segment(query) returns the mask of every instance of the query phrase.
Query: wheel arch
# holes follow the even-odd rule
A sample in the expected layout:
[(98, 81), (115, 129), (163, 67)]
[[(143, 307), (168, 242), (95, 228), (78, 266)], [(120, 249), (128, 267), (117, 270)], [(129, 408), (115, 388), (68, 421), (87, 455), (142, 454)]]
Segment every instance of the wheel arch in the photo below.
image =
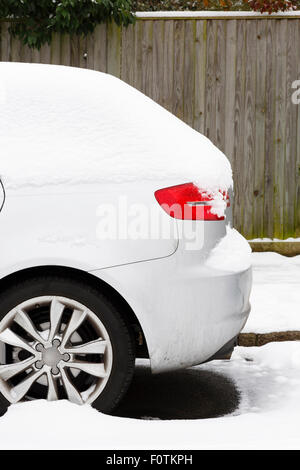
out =
[(84, 282), (93, 287), (108, 297), (108, 298), (114, 305), (116, 307), (130, 329), (134, 338), (136, 347), (136, 357), (149, 358), (147, 343), (142, 327), (136, 315), (126, 300), (117, 290), (101, 279), (88, 272), (75, 268), (51, 265), (46, 265), (44, 266), (39, 266), (22, 269), (13, 273), (7, 275), (0, 280), (0, 292), (12, 287), (15, 283), (39, 276), (50, 275), (72, 278)]

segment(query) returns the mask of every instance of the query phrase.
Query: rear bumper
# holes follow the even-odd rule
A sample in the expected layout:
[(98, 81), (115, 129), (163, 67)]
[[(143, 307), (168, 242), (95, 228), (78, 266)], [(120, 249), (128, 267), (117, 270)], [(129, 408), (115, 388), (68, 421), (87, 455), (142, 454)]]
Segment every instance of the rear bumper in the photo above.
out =
[(250, 311), (249, 299), (252, 282), (252, 272), (251, 268), (241, 272), (226, 273), (207, 267), (202, 263), (182, 264), (176, 254), (167, 258), (110, 268), (93, 273), (100, 277), (111, 285), (126, 299), (138, 318), (145, 334), (153, 372), (159, 372), (177, 369), (199, 364), (209, 360), (227, 343), (239, 334), (246, 322)]
[(238, 336), (235, 336), (234, 338), (229, 341), (218, 351), (211, 357), (206, 361), (209, 362), (215, 360), (219, 360), (230, 359), (235, 347), (238, 343)]
[[(210, 277), (199, 277), (196, 281), (184, 280), (182, 289), (178, 286), (172, 293), (172, 300), (170, 300), (169, 325), (162, 325), (155, 346), (150, 354), (153, 371), (167, 370), (195, 365), (211, 360), (229, 342), (240, 333), (246, 322), (250, 312), (249, 299), (252, 275), (251, 270), (231, 275)], [(164, 349), (159, 345), (164, 344)]]

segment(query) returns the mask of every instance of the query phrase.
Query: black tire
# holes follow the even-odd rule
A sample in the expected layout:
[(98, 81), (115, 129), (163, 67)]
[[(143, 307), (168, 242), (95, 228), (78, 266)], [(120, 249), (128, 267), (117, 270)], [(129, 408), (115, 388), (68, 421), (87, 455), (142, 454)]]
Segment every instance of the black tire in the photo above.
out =
[[(0, 322), (5, 316), (5, 315), (18, 305), (27, 300), (41, 296), (59, 296), (69, 298), (81, 303), (98, 316), (106, 329), (111, 342), (113, 354), (113, 362), (110, 376), (104, 388), (101, 393), (92, 404), (93, 407), (102, 412), (107, 413), (111, 412), (119, 403), (126, 392), (131, 382), (134, 370), (135, 356), (134, 343), (129, 326), (125, 322), (111, 301), (94, 287), (75, 278), (50, 275), (45, 275), (41, 277), (32, 277), (20, 282), (1, 292), (0, 299)], [(5, 411), (9, 403), (0, 392), (0, 417)]]
[(10, 404), (10, 403), (0, 392), (0, 417), (2, 417), (6, 412)]

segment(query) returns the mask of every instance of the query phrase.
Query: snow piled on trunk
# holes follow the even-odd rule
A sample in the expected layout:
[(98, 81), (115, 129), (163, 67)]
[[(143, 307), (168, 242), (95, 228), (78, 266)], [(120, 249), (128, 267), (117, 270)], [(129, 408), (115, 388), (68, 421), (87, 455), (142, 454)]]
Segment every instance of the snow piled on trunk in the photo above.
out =
[(212, 192), (228, 189), (232, 184), (232, 174), (229, 161), (208, 139), (191, 128), (138, 91), (116, 78), (104, 73), (67, 67), (35, 64), (0, 63), (0, 107), (1, 175), (8, 187), (39, 186), (47, 184), (61, 184), (115, 182), (127, 182), (139, 180), (173, 180), (174, 184), (193, 181), (200, 187)]
[(245, 238), (241, 236), (237, 230), (228, 226), (226, 228), (226, 234), (210, 252), (205, 264), (207, 266), (215, 269), (233, 273), (236, 272), (240, 272), (249, 269), (252, 263), (251, 254), (251, 248)]

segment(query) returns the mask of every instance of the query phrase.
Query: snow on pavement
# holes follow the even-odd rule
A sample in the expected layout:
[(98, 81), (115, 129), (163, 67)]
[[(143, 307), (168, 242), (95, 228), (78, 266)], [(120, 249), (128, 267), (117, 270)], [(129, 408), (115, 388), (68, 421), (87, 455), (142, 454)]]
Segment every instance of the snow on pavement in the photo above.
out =
[(276, 253), (267, 252), (265, 253), (252, 253), (253, 271), (253, 286), (250, 300), (252, 308), (250, 316), (244, 328), (243, 332), (265, 333), (281, 331), (289, 331), (300, 330), (300, 256), (290, 257), (285, 257)]
[(198, 420), (177, 420), (173, 421), (147, 420), (113, 417), (101, 414), (87, 406), (80, 407), (64, 401), (56, 402), (37, 401), (11, 406), (0, 422), (0, 448), (5, 449), (23, 448), (28, 449), (62, 449), (161, 449), (268, 448), (276, 449), (287, 448), (300, 448), (300, 434), (299, 429), (300, 407), (299, 401), (300, 389), (300, 345), (297, 341), (285, 343), (272, 343), (259, 348), (236, 348), (232, 361), (219, 361), (196, 367), (200, 375), (202, 370), (225, 375), (232, 380), (241, 394), (240, 404), (232, 414), (224, 417)]

